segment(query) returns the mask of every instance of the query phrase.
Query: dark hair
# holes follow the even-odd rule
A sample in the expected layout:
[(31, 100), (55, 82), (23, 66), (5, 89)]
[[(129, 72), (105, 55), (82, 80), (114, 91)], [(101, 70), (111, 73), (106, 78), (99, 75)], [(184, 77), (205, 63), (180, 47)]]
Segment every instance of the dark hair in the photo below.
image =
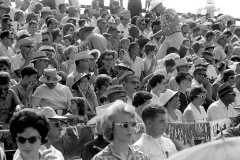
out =
[(32, 25), (37, 25), (38, 27), (38, 23), (35, 21), (33, 20), (29, 22), (28, 27), (30, 27)]
[(154, 20), (152, 23), (152, 30), (155, 25), (160, 25), (161, 24), (159, 20)]
[(102, 54), (101, 58), (102, 56), (102, 60), (105, 60), (105, 56), (107, 56), (112, 55), (113, 57), (114, 58), (116, 54), (116, 51), (112, 50), (105, 50)]
[(234, 21), (230, 20), (228, 20), (227, 23), (227, 27), (230, 27), (233, 23), (234, 25)]
[(113, 79), (109, 76), (105, 74), (101, 74), (96, 77), (96, 81), (95, 81), (97, 89), (100, 90), (105, 83), (107, 82), (111, 82), (112, 80)]
[(26, 23), (27, 23), (33, 19), (34, 18), (36, 18), (37, 21), (37, 17), (35, 13), (28, 13), (26, 17)]
[(152, 99), (152, 97), (151, 93), (144, 91), (140, 91), (136, 93), (135, 94), (133, 98), (132, 105), (137, 108), (138, 107), (142, 105), (147, 101), (151, 99)]
[(45, 22), (47, 25), (48, 20), (52, 18), (54, 18), (54, 16), (53, 15), (49, 15), (45, 18)]
[(22, 35), (18, 37), (17, 41), (18, 41), (27, 37), (31, 37), (30, 36), (29, 34), (22, 34)]
[(64, 39), (62, 40), (67, 39), (71, 42), (71, 46), (74, 42), (74, 41), (71, 35), (66, 35), (62, 38)]
[(165, 61), (164, 64), (165, 62), (165, 67), (174, 67), (176, 64), (174, 60), (172, 59), (167, 59), (169, 60), (165, 60)]
[(86, 22), (86, 20), (84, 19), (79, 19), (78, 22), (79, 26), (81, 26), (85, 24)]
[(131, 24), (136, 25), (136, 22), (139, 17), (140, 16), (134, 16), (133, 18), (132, 16), (131, 23)]
[(235, 74), (235, 72), (233, 70), (229, 69), (225, 70), (223, 73), (223, 77), (222, 78), (224, 82), (227, 82), (230, 76), (236, 75)]
[(196, 67), (193, 73), (194, 77), (195, 76), (200, 72), (205, 71), (206, 72), (207, 71), (206, 68), (202, 67)]
[[(152, 16), (152, 12), (147, 12), (145, 15), (145, 19), (150, 19), (151, 21)], [(147, 23), (147, 22), (146, 21), (146, 23)]]
[(193, 33), (201, 31), (201, 28), (200, 27), (197, 27), (193, 28)]
[(212, 25), (212, 29), (213, 31), (216, 30), (220, 30), (220, 24), (218, 23), (216, 23)]
[(9, 73), (5, 72), (0, 72), (0, 85), (5, 85), (9, 84), (10, 80), (11, 80), (10, 75)]
[(214, 36), (214, 32), (212, 31), (208, 31), (205, 36), (207, 38), (211, 36)]
[(38, 71), (33, 67), (28, 66), (24, 67), (21, 71), (21, 77), (23, 78), (25, 76), (29, 76), (33, 75), (38, 74)]
[(71, 23), (66, 23), (63, 27), (62, 31), (64, 36), (65, 34), (66, 36), (68, 29), (69, 31), (69, 27), (70, 29), (72, 27), (74, 30), (74, 25)]
[(191, 74), (184, 72), (178, 72), (175, 78), (176, 82), (180, 85), (181, 82), (186, 79), (187, 76)]
[(178, 49), (177, 49), (174, 47), (168, 47), (166, 51), (166, 55), (170, 54), (171, 53), (178, 53)]
[(178, 52), (178, 53), (180, 57), (180, 58), (184, 58), (186, 56), (188, 49), (188, 48), (184, 46), (181, 46)]
[(144, 121), (145, 124), (147, 120), (154, 120), (158, 115), (159, 114), (166, 114), (166, 113), (165, 109), (161, 106), (157, 104), (150, 104), (148, 105), (143, 109), (142, 114), (141, 116), (143, 121)]
[(41, 141), (42, 143), (46, 143), (46, 138), (50, 129), (50, 127), (45, 116), (43, 115), (38, 114), (33, 111), (29, 109), (27, 110), (23, 110), (17, 113), (11, 118), (10, 125), (10, 132), (12, 136), (12, 140), (15, 142), (16, 142), (16, 138), (18, 133), (23, 133), (25, 130), (26, 129), (30, 127), (36, 129), (39, 133), (41, 137)]
[(58, 29), (53, 29), (51, 32), (52, 38), (53, 36), (53, 41), (57, 39), (58, 35), (62, 34), (60, 33), (62, 32)]
[(202, 54), (202, 57), (207, 56), (213, 56), (213, 54), (212, 53), (208, 51), (204, 51)]
[(24, 16), (23, 11), (21, 10), (17, 10), (14, 15), (14, 21), (18, 21), (19, 19), (20, 14), (21, 15)]
[[(69, 18), (66, 23), (69, 23), (73, 24), (75, 27), (76, 25), (77, 20), (74, 18)], [(72, 23), (72, 22), (73, 22), (74, 23)]]
[(156, 87), (158, 83), (163, 83), (161, 82), (165, 79), (164, 75), (156, 74), (158, 75), (154, 75), (150, 78), (149, 83), (150, 87), (152, 88)]
[(87, 8), (84, 10), (84, 14), (88, 13), (88, 12), (91, 10)]
[(1, 23), (4, 24), (5, 24), (9, 21), (13, 22), (11, 21), (13, 20), (9, 17), (6, 17), (2, 18), (2, 19)]
[(46, 24), (47, 26), (48, 28), (51, 23), (52, 25), (52, 20), (56, 19), (52, 17), (53, 18), (50, 18), (48, 19)]
[(2, 65), (6, 65), (10, 70), (11, 68), (11, 62), (9, 58), (4, 56), (1, 56), (0, 59), (0, 65), (2, 68)]
[(240, 62), (240, 57), (238, 55), (234, 55), (231, 57), (231, 61), (236, 62)]
[(231, 44), (227, 44), (224, 49), (225, 54), (228, 54), (229, 50), (230, 49), (228, 49), (230, 45), (233, 45)]
[(0, 36), (1, 40), (6, 37), (7, 37), (11, 34), (14, 34), (12, 32), (8, 30), (5, 30), (1, 32)]
[(193, 49), (195, 53), (197, 53), (201, 47), (201, 46), (200, 42), (194, 42), (192, 46)]
[(67, 5), (63, 3), (64, 4), (59, 4), (59, 10), (60, 10), (65, 6)]
[(43, 35), (45, 35), (46, 34), (50, 36), (52, 36), (52, 34), (48, 31), (44, 31), (40, 34)]
[(86, 99), (82, 97), (75, 97), (70, 100), (73, 101), (77, 103), (78, 110), (78, 114), (82, 116), (84, 116), (86, 114), (87, 104)]
[(194, 87), (190, 90), (189, 97), (190, 102), (194, 101), (197, 97), (199, 94), (203, 93), (207, 93), (205, 89), (204, 88), (200, 86), (195, 86), (197, 87)]
[(147, 43), (145, 46), (145, 50), (144, 50), (147, 56), (150, 52), (151, 52), (155, 50), (157, 46), (155, 44)]
[(131, 51), (134, 47), (140, 45), (136, 42), (131, 42), (129, 48), (129, 53), (131, 53)]

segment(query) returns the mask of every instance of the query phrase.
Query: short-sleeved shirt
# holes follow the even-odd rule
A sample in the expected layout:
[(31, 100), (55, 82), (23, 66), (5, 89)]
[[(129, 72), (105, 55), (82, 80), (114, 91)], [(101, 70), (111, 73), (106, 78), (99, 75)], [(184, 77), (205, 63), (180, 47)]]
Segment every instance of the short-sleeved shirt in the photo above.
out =
[(213, 50), (214, 59), (216, 59), (220, 61), (224, 59), (226, 56), (226, 54), (223, 47), (219, 45)]
[(12, 56), (11, 60), (12, 66), (12, 71), (18, 70), (19, 69), (24, 65), (25, 61), (25, 60), (22, 55), (21, 53), (17, 53), (19, 54), (14, 54), (16, 55)]
[(1, 41), (0, 46), (0, 56), (5, 56), (9, 58), (10, 60), (11, 58), (14, 54), (12, 49), (10, 47), (6, 48)]
[(134, 72), (135, 72), (135, 76), (139, 77), (140, 78), (142, 73), (144, 70), (144, 64), (143, 59), (137, 56), (135, 60), (134, 59), (133, 63), (131, 67)]
[[(164, 32), (172, 23), (172, 22), (177, 15), (176, 11), (172, 9), (168, 9), (166, 10), (160, 15), (161, 27)], [(168, 34), (171, 34), (175, 32), (180, 32), (181, 30), (179, 25), (178, 25)]]
[(92, 49), (98, 49), (101, 53), (108, 49), (108, 46), (106, 38), (102, 35), (96, 33), (92, 33), (92, 34), (88, 36), (86, 40), (88, 41), (90, 46), (91, 46)]

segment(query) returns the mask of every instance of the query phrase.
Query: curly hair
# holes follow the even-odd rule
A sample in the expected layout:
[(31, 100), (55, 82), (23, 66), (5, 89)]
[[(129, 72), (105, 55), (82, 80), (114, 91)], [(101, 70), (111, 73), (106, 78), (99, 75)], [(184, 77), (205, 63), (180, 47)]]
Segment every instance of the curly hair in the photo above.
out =
[(147, 101), (151, 99), (152, 99), (152, 95), (148, 92), (144, 91), (140, 91), (136, 93), (133, 98), (132, 105), (137, 108), (138, 107), (142, 105)]
[(11, 80), (10, 75), (9, 73), (5, 72), (1, 71), (3, 72), (0, 72), (0, 85), (5, 85), (9, 84), (10, 80)]
[(144, 108), (142, 112), (142, 118), (144, 122), (145, 124), (147, 120), (152, 120), (156, 118), (158, 114), (166, 114), (166, 113), (165, 109), (161, 106), (157, 104), (150, 104), (145, 107)]
[(95, 81), (97, 89), (100, 90), (105, 83), (106, 85), (106, 82), (111, 83), (112, 79), (111, 77), (105, 74), (101, 74), (96, 77), (96, 81)]
[(101, 125), (103, 132), (104, 137), (107, 141), (111, 141), (114, 140), (114, 135), (113, 131), (114, 129), (114, 125), (115, 119), (123, 114), (127, 114), (134, 118), (135, 118), (135, 111), (134, 107), (120, 100), (118, 100), (111, 104), (103, 116), (101, 123)]
[(205, 89), (203, 87), (197, 86), (195, 87), (193, 87), (190, 92), (189, 95), (190, 102), (194, 101), (197, 97), (199, 95), (202, 93), (207, 93)]
[(66, 23), (63, 27), (62, 31), (64, 36), (67, 35), (67, 31), (68, 31), (70, 27), (75, 28), (75, 26), (71, 23)]
[(87, 103), (85, 98), (81, 97), (75, 97), (72, 99), (70, 100), (76, 102), (78, 109), (78, 114), (84, 116), (86, 112), (87, 107)]
[(25, 109), (21, 111), (14, 115), (13, 116), (10, 122), (10, 132), (12, 136), (12, 140), (15, 142), (16, 142), (16, 138), (18, 133), (23, 133), (25, 130), (26, 129), (30, 127), (36, 129), (39, 133), (41, 137), (41, 140), (42, 144), (47, 143), (46, 138), (50, 129), (49, 123), (44, 115), (41, 115), (34, 112), (33, 110), (29, 109)]

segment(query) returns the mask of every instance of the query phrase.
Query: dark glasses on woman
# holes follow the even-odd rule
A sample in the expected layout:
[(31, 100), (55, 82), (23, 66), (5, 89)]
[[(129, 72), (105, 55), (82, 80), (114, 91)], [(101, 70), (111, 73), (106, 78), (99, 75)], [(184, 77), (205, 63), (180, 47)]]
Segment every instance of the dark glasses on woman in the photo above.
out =
[(198, 95), (196, 96), (204, 100), (206, 99), (206, 96), (200, 95)]
[(22, 144), (26, 143), (27, 140), (30, 144), (32, 144), (36, 142), (40, 139), (42, 138), (40, 137), (33, 136), (29, 138), (20, 137), (20, 136), (16, 138), (16, 141)]
[(122, 123), (114, 123), (115, 125), (120, 126), (123, 128), (127, 128), (131, 126), (132, 127), (136, 127), (137, 126), (137, 122), (124, 122)]

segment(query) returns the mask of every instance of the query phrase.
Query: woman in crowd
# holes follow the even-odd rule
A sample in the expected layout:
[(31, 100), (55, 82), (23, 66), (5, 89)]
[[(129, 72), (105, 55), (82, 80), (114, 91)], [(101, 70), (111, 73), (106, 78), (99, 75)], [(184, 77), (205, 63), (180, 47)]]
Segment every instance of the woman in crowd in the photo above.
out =
[[(143, 153), (133, 149), (133, 148), (129, 146), (129, 142), (131, 141), (131, 137), (134, 132), (135, 132), (135, 128), (137, 123), (135, 121), (135, 110), (132, 106), (125, 103), (119, 100), (115, 102), (114, 102), (107, 110), (103, 116), (102, 121), (102, 126), (103, 134), (104, 138), (111, 143), (100, 152), (93, 157), (93, 160), (110, 159), (135, 159), (148, 160), (149, 158), (148, 156)], [(116, 154), (107, 154), (105, 153), (109, 153), (112, 152)]]
[(30, 110), (24, 110), (19, 112), (12, 117), (10, 124), (10, 132), (12, 136), (12, 140), (17, 143), (17, 146), (20, 152), (18, 152), (17, 156), (16, 154), (14, 160), (24, 160), (28, 159), (37, 160), (47, 160), (44, 156), (44, 152), (40, 152), (41, 145), (47, 142), (46, 139), (47, 135), (49, 131), (50, 127), (45, 116), (37, 114), (32, 110), (28, 109)]
[(72, 46), (67, 47), (64, 51), (65, 56), (67, 59), (67, 61), (63, 62), (60, 67), (60, 70), (68, 74), (72, 73), (76, 68), (76, 64), (74, 62), (74, 58), (77, 53), (77, 49), (78, 50), (76, 46), (70, 45)]
[(112, 78), (105, 74), (101, 74), (97, 76), (96, 79), (95, 83), (96, 85), (96, 95), (99, 103), (100, 105), (100, 101), (99, 101), (101, 96), (104, 95), (104, 94), (109, 86), (111, 85), (112, 79)]
[(40, 78), (39, 81), (43, 83), (42, 85), (37, 88), (32, 96), (32, 107), (34, 108), (48, 106), (52, 107), (59, 115), (62, 115), (66, 113), (69, 108), (71, 104), (72, 94), (70, 90), (67, 86), (61, 84), (58, 82), (62, 79), (61, 77), (57, 75), (57, 71), (56, 69), (52, 69), (46, 68), (48, 69), (44, 69), (43, 74)]
[(68, 34), (72, 36), (73, 36), (75, 30), (75, 26), (71, 23), (67, 23), (63, 26), (62, 33), (63, 31), (63, 36), (68, 35)]
[(24, 21), (24, 15), (23, 11), (19, 10), (15, 12), (13, 24), (13, 28), (17, 31), (19, 31), (23, 29)]
[(190, 103), (184, 111), (183, 115), (186, 122), (202, 122), (207, 121), (207, 114), (203, 106), (202, 105), (204, 104), (206, 97), (206, 90), (202, 87), (195, 87), (191, 89), (189, 97), (191, 103)]

